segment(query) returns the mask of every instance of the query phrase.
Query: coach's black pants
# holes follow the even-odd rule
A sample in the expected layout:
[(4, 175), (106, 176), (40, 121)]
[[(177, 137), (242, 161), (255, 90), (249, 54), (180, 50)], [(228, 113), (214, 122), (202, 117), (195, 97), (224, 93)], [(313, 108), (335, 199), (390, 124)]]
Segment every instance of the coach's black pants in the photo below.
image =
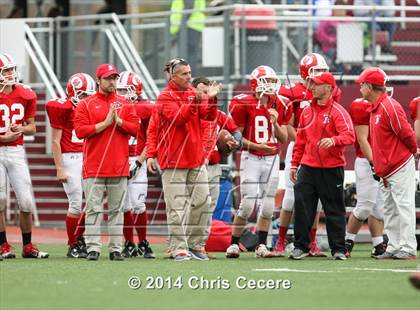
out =
[(326, 225), (329, 244), (332, 254), (339, 252), (345, 253), (345, 230), (346, 226), (344, 196), (343, 186), (344, 176), (344, 171), (343, 167), (331, 168), (313, 168), (308, 166), (302, 165), (298, 171), (297, 181), (294, 186), (295, 204), (295, 222), (294, 227), (295, 241), (294, 246), (306, 252), (309, 252), (310, 235), (310, 231), (313, 225), (317, 210), (318, 199), (321, 200), (324, 212), (326, 216)]

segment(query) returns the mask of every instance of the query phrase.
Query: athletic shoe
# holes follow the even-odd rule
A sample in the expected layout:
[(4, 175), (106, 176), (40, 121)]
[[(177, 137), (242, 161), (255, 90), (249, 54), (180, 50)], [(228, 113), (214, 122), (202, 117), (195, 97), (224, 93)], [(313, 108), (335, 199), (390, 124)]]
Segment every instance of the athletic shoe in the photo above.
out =
[(22, 256), (24, 258), (48, 258), (49, 256), (49, 254), (45, 252), (40, 251), (38, 248), (31, 243), (28, 244), (27, 244), (23, 247)]
[(398, 251), (397, 253), (393, 255), (394, 260), (395, 259), (404, 260), (412, 260), (416, 259), (416, 255), (409, 253), (405, 251)]
[(13, 248), (12, 247), (9, 243), (6, 242), (0, 245), (0, 256), (5, 259), (9, 259), (16, 258), (16, 256), (12, 251)]
[(82, 254), (85, 258), (87, 255), (87, 249), (84, 237), (83, 236), (79, 236), (78, 238), (77, 236), (77, 244), (79, 248), (79, 253)]
[(290, 259), (296, 260), (300, 260), (309, 255), (309, 253), (302, 250), (298, 248), (294, 248), (289, 256)]
[(71, 246), (68, 248), (67, 257), (72, 258), (86, 258), (87, 256), (87, 254), (80, 250), (79, 245), (75, 244), (76, 245)]
[(255, 257), (258, 258), (271, 258), (275, 257), (275, 254), (267, 249), (266, 245), (264, 244), (259, 244), (256, 249), (255, 252)]
[(202, 261), (208, 261), (209, 259), (209, 257), (207, 255), (205, 250), (203, 249), (196, 250), (190, 249), (189, 249), (192, 257), (194, 259)]
[(354, 246), (354, 241), (349, 239), (346, 239), (345, 242), (345, 247), (346, 251), (345, 255), (348, 257), (352, 256), (351, 255), (352, 250)]
[(144, 258), (151, 259), (155, 259), (156, 257), (151, 248), (149, 245), (149, 243), (147, 240), (143, 240), (142, 242), (138, 244), (138, 252), (141, 257), (143, 255)]
[(240, 254), (240, 250), (238, 244), (232, 244), (227, 248), (226, 253), (226, 257), (229, 258), (239, 258)]
[(320, 248), (318, 246), (316, 241), (314, 241), (310, 243), (309, 248), (309, 253), (308, 257), (327, 257), (327, 255), (325, 253), (321, 252)]
[(121, 253), (124, 258), (134, 257), (138, 256), (138, 250), (135, 244), (135, 243), (132, 242), (127, 240), (128, 241), (125, 241), (124, 249), (122, 251), (122, 253)]
[(109, 259), (113, 261), (124, 261), (125, 259), (121, 253), (117, 251), (116, 251), (109, 253)]
[(390, 252), (386, 252), (388, 251), (385, 252), (381, 255), (376, 256), (373, 258), (381, 260), (386, 259), (392, 259), (394, 258), (394, 254)]
[(274, 249), (273, 252), (276, 257), (284, 257), (285, 255), (286, 240), (282, 240), (278, 239), (277, 241)]
[(345, 253), (339, 252), (337, 252), (333, 254), (333, 259), (336, 260), (346, 260), (347, 258)]
[(386, 251), (386, 245), (385, 243), (381, 243), (377, 245), (372, 249), (371, 256), (372, 258), (376, 258), (376, 257), (385, 253)]
[(187, 261), (191, 260), (191, 254), (190, 254), (186, 252), (182, 252), (178, 253), (175, 257), (174, 260), (178, 262), (183, 261)]
[(93, 251), (89, 252), (86, 258), (88, 260), (97, 261), (99, 259), (100, 253), (96, 251)]

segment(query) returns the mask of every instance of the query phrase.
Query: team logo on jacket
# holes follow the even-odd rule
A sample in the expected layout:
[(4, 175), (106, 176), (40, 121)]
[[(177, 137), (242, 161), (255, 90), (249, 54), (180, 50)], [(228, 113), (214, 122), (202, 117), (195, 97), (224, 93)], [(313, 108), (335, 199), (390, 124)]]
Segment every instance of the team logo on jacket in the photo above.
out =
[(323, 124), (328, 124), (330, 121), (330, 115), (328, 114), (324, 114), (323, 117)]
[(381, 115), (375, 115), (375, 125), (379, 124), (380, 119), (381, 117)]

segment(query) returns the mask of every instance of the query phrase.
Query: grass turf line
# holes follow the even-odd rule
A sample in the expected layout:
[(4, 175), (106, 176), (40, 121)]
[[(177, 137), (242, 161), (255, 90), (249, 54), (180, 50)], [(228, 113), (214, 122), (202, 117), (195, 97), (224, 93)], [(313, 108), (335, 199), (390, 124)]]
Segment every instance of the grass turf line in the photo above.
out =
[[(243, 253), (238, 260), (226, 260), (223, 253), (217, 253), (217, 259), (206, 262), (195, 261), (177, 262), (163, 258), (164, 246), (153, 247), (159, 259), (147, 260), (143, 258), (132, 258), (124, 262), (109, 261), (105, 246), (99, 261), (92, 262), (81, 259), (70, 259), (65, 257), (66, 250), (65, 246), (40, 245), (41, 249), (50, 252), (50, 258), (46, 260), (30, 260), (19, 258), (0, 262), (0, 309), (57, 309), (184, 309), (254, 309), (263, 308), (282, 309), (381, 309), (418, 310), (420, 305), (420, 292), (411, 287), (407, 279), (410, 273), (357, 270), (353, 270), (349, 268), (371, 268), (412, 270), (418, 268), (418, 261), (377, 261), (370, 258), (370, 245), (356, 245), (352, 258), (346, 261), (334, 261), (323, 258), (307, 259), (300, 261), (292, 261), (285, 258), (255, 259), (252, 253)], [(289, 279), (292, 284), (291, 289), (238, 289), (234, 283), (240, 275), (250, 280), (269, 279)], [(193, 276), (202, 277), (207, 280), (224, 280), (230, 283), (230, 289), (193, 289), (188, 287), (188, 279)], [(145, 289), (147, 276), (167, 278), (171, 277), (173, 281), (180, 275), (183, 283), (182, 289), (175, 288), (169, 289), (167, 283), (163, 289)], [(334, 271), (326, 273), (260, 272), (255, 269), (284, 268), (301, 270)], [(137, 276), (144, 282), (140, 289), (134, 290), (129, 288), (127, 282), (130, 276)], [(16, 253), (19, 255), (20, 247), (16, 245)]]

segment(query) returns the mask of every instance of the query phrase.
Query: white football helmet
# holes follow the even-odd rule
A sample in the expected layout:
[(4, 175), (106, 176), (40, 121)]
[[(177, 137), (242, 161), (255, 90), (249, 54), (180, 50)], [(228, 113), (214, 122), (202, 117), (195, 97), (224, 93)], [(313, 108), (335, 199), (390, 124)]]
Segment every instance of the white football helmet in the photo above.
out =
[[(5, 53), (0, 53), (0, 85), (3, 85), (3, 87), (8, 86), (14, 85), (18, 83), (18, 73), (16, 69), (17, 65), (16, 64), (11, 56)], [(4, 71), (8, 69), (13, 69), (11, 74), (5, 75), (4, 76)]]
[(277, 94), (281, 84), (279, 79), (275, 72), (272, 68), (268, 66), (263, 65), (259, 66), (252, 71), (249, 82), (252, 90), (257, 93), (271, 95)]

